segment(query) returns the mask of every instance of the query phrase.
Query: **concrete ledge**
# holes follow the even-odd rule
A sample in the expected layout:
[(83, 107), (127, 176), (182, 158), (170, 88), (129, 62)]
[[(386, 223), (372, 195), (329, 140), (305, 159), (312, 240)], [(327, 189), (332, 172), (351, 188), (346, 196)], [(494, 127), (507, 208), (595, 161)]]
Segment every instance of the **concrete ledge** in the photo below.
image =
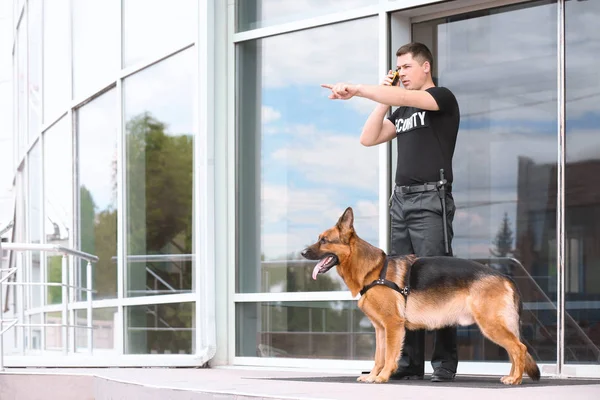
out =
[(0, 374), (0, 399), (5, 400), (29, 400), (50, 399), (73, 400), (94, 400), (94, 382), (96, 378), (92, 376), (78, 375), (73, 376), (67, 375), (40, 375), (10, 374)]

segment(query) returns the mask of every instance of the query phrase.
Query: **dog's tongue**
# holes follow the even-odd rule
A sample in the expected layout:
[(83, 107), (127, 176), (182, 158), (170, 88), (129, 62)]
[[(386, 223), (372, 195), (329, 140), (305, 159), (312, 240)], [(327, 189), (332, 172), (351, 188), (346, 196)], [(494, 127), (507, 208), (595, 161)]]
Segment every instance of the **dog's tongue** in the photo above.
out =
[(331, 257), (329, 256), (319, 261), (319, 263), (317, 264), (313, 270), (312, 276), (313, 280), (316, 280), (320, 269), (322, 266), (331, 260)]

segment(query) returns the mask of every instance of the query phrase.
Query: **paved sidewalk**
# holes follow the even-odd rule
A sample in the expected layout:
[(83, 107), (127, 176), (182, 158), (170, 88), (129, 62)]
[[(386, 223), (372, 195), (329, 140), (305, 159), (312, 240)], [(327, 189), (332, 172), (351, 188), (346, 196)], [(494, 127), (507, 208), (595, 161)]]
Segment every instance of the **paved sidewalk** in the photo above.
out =
[(454, 383), (433, 383), (429, 381), (397, 381), (384, 384), (373, 384), (357, 383), (351, 373), (327, 373), (306, 370), (228, 367), (210, 369), (156, 368), (37, 369), (9, 369), (1, 375), (3, 379), (31, 377), (33, 382), (43, 374), (53, 376), (57, 386), (61, 378), (73, 384), (74, 380), (95, 378), (92, 397), (84, 398), (105, 399), (129, 399), (133, 398), (156, 399), (330, 399), (352, 400), (383, 399), (421, 400), (434, 399), (489, 400), (513, 398), (530, 400), (569, 399), (600, 399), (600, 380), (560, 380), (545, 378), (536, 383), (525, 377), (523, 386), (516, 387), (506, 387), (499, 382), (499, 377), (460, 376)]

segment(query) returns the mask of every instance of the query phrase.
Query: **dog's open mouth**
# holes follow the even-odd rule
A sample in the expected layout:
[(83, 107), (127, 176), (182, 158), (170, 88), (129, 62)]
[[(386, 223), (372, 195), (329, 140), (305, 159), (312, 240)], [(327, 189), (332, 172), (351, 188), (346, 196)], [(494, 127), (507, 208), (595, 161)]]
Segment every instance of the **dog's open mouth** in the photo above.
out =
[(322, 257), (313, 270), (312, 277), (316, 281), (318, 273), (325, 273), (335, 266), (339, 263), (339, 261), (336, 255), (332, 253), (327, 253)]

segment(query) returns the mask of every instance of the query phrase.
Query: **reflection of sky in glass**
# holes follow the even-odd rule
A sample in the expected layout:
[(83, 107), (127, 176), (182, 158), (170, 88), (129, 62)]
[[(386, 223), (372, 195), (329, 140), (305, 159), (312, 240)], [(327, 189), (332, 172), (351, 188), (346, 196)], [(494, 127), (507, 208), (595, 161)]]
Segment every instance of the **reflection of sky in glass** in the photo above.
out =
[(44, 230), (46, 236), (54, 233), (54, 223), (59, 231), (60, 239), (67, 239), (71, 228), (72, 214), (72, 182), (73, 178), (72, 153), (73, 143), (67, 117), (63, 117), (60, 121), (45, 132), (43, 137), (44, 149), (44, 192), (45, 209)]
[(120, 27), (119, 12), (120, 2), (116, 0), (94, 0), (90, 1), (72, 1), (73, 25), (73, 92), (75, 98), (91, 94), (90, 91), (100, 89), (100, 85), (106, 84), (115, 75), (119, 68), (120, 58), (119, 51), (119, 37)]
[(69, 25), (68, 21), (69, 15), (69, 0), (54, 0), (51, 2), (45, 2), (43, 9), (44, 18), (43, 25), (43, 45), (44, 49), (43, 60), (43, 76), (44, 122), (50, 122), (51, 119), (56, 118), (58, 113), (64, 111), (70, 98), (69, 89)]
[(279, 24), (327, 14), (346, 11), (358, 8), (377, 4), (379, 0), (345, 0), (341, 2), (338, 0), (296, 0), (292, 1), (272, 0), (236, 0), (237, 17), (237, 30), (241, 31)]
[[(557, 155), (556, 54), (556, 7), (552, 4), (513, 11), (494, 13), (477, 18), (460, 19), (447, 23), (439, 21), (435, 32), (437, 39), (437, 74), (441, 85), (450, 87), (456, 95), (461, 109), (461, 124), (453, 163), (454, 175), (454, 190), (457, 209), (454, 225), (455, 239), (453, 245), (455, 255), (467, 257), (487, 257), (503, 217), (507, 212), (514, 234), (516, 221), (518, 170), (518, 157), (530, 157), (534, 162), (554, 163)], [(532, 19), (540, 22), (531, 25)]]
[(196, 0), (179, 0), (175, 2), (162, 0), (123, 0), (123, 66), (127, 67), (150, 57), (159, 55), (168, 50), (194, 42), (195, 23), (197, 19)]
[(307, 244), (311, 243), (322, 230), (333, 225), (346, 207), (351, 206), (355, 209), (357, 231), (364, 239), (377, 243), (378, 215), (378, 149), (362, 147), (359, 142), (360, 130), (375, 104), (360, 98), (349, 102), (334, 102), (328, 99), (326, 91), (319, 87), (320, 83), (344, 80), (375, 83), (377, 79), (377, 19), (370, 18), (262, 39), (259, 46), (260, 78), (262, 82), (260, 112), (262, 126), (261, 157), (261, 251), (267, 259), (284, 257), (290, 253), (297, 253)]
[(193, 73), (195, 64), (194, 55), (194, 49), (190, 48), (143, 70), (128, 78), (124, 82), (124, 89), (126, 102), (125, 107), (125, 121), (148, 111), (152, 116), (167, 126), (166, 133), (178, 134), (193, 134), (193, 109), (190, 105), (193, 87)]
[(77, 128), (79, 141), (79, 172), (80, 186), (84, 186), (89, 190), (96, 207), (96, 212), (117, 208), (115, 194), (116, 182), (117, 138), (117, 103), (116, 90), (112, 89), (81, 108), (77, 112)]

